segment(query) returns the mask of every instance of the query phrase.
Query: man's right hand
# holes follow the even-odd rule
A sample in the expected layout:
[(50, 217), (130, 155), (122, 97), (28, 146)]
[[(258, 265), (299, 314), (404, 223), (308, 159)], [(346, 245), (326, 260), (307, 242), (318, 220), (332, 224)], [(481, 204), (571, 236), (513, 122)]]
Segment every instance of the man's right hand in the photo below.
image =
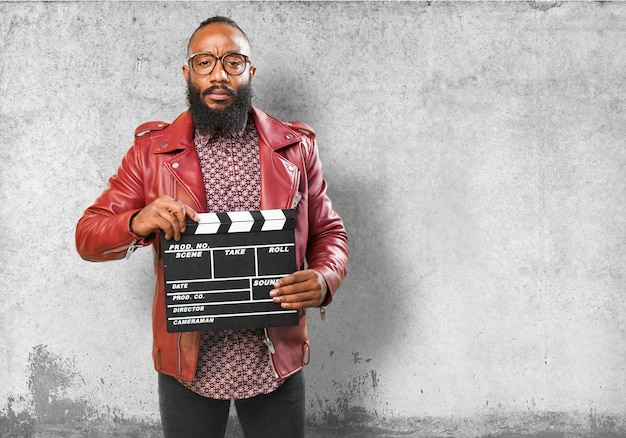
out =
[(130, 224), (130, 230), (134, 233), (145, 238), (161, 229), (164, 233), (165, 240), (173, 239), (179, 242), (181, 234), (185, 231), (186, 217), (198, 222), (198, 218), (197, 214), (192, 208), (177, 200), (170, 197), (160, 197), (149, 204), (132, 217)]

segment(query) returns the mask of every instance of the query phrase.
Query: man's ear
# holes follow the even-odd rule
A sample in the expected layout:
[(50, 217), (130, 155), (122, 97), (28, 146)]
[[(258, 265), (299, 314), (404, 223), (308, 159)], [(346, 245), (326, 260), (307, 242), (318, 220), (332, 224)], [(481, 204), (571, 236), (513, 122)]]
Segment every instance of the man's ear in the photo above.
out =
[(183, 65), (182, 68), (182, 72), (184, 77), (187, 82), (189, 82), (189, 66), (187, 65)]
[(256, 68), (255, 66), (251, 66), (249, 70), (249, 77), (251, 80), (254, 76), (256, 72)]

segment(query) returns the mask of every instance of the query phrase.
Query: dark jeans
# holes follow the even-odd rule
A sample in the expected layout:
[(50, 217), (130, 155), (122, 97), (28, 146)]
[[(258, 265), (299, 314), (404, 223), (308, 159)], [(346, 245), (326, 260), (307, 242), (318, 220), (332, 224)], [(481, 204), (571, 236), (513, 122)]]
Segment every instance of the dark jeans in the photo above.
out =
[[(305, 389), (302, 371), (288, 378), (276, 391), (269, 394), (263, 394), (252, 398), (235, 401), (237, 416), (246, 438), (303, 438), (305, 427)], [(159, 374), (159, 398), (161, 417), (165, 438), (224, 438), (229, 415), (230, 401), (210, 399), (199, 395), (185, 387), (173, 377)]]

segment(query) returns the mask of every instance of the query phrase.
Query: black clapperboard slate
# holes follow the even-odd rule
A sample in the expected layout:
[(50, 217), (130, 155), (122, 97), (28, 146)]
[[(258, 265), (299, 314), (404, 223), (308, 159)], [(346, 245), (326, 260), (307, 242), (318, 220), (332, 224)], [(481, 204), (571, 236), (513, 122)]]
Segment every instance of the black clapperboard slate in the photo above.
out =
[(274, 303), (269, 295), (275, 280), (296, 271), (295, 238), (295, 209), (278, 209), (216, 213), (201, 213), (199, 223), (188, 220), (185, 231), (178, 242), (161, 237), (164, 272), (167, 332), (207, 331), (238, 328), (257, 328), (298, 325), (298, 315), (296, 310), (287, 310)]

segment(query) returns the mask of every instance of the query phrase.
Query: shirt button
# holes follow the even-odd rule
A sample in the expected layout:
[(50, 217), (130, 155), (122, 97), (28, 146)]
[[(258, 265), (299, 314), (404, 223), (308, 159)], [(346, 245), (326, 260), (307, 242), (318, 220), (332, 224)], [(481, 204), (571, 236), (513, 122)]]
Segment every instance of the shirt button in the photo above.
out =
[(176, 162), (172, 164), (172, 166), (174, 169), (178, 169), (180, 165), (178, 165), (180, 164)]
[(292, 172), (295, 170), (295, 167), (291, 165), (289, 165), (288, 168), (289, 171)]
[(293, 135), (291, 134), (287, 134), (286, 137), (286, 139), (290, 139), (289, 140), (293, 138)]
[(162, 148), (166, 148), (168, 146), (167, 142), (163, 142), (161, 146)]

